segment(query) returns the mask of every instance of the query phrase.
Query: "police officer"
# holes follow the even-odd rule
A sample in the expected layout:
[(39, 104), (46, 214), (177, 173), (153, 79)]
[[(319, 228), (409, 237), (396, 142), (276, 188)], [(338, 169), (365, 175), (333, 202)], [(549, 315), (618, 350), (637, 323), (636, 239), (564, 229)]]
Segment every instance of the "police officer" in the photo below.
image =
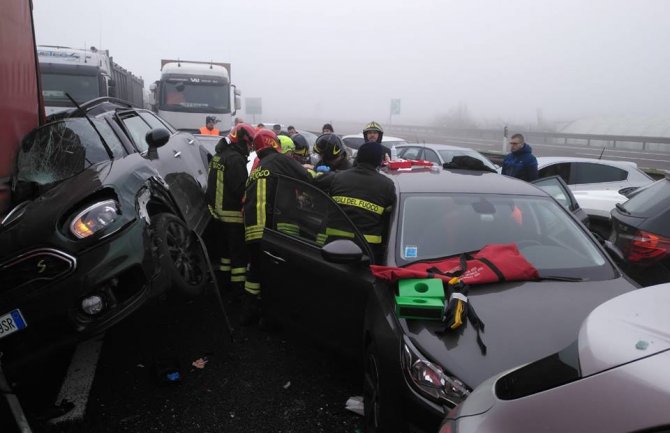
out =
[(266, 226), (272, 227), (276, 223), (278, 229), (282, 226), (289, 226), (285, 222), (281, 224), (273, 220), (275, 194), (278, 180), (274, 175), (278, 174), (288, 176), (306, 182), (312, 182), (312, 177), (302, 165), (289, 156), (281, 153), (279, 140), (273, 131), (266, 129), (261, 129), (256, 134), (253, 140), (253, 146), (260, 161), (258, 165), (249, 176), (247, 183), (243, 209), (245, 232), (245, 237), (249, 259), (245, 285), (245, 295), (243, 299), (243, 308), (240, 319), (241, 324), (247, 326), (257, 323), (261, 316), (260, 301), (261, 288), (260, 279), (260, 268), (261, 254), (260, 243)]
[[(381, 144), (377, 142), (368, 142), (359, 147), (356, 167), (349, 170), (337, 172), (330, 183), (329, 193), (364, 236), (372, 248), (375, 256), (375, 263), (379, 263), (383, 260), (384, 248), (384, 235), (389, 213), (395, 203), (396, 195), (394, 183), (390, 179), (377, 171), (382, 162), (384, 153)], [(353, 233), (349, 230), (346, 222), (335, 215), (329, 220), (326, 232), (327, 242), (339, 238), (354, 238)]]
[(219, 280), (223, 287), (227, 287), (237, 294), (241, 294), (245, 279), (247, 260), (244, 238), (244, 226), (242, 216), (242, 204), (247, 178), (246, 164), (254, 133), (254, 128), (250, 125), (242, 123), (234, 127), (227, 137), (222, 138), (216, 146), (216, 153), (210, 161), (208, 173), (208, 183), (206, 193), (209, 210), (212, 216), (210, 246), (218, 262)]

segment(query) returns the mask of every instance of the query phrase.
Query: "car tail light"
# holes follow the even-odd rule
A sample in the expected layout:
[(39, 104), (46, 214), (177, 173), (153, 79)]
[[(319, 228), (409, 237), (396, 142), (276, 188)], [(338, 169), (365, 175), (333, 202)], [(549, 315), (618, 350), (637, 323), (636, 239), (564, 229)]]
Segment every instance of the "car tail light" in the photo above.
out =
[(640, 265), (649, 265), (658, 261), (667, 255), (670, 250), (670, 238), (665, 237), (652, 233), (641, 230), (637, 230), (634, 234), (620, 234), (618, 239), (622, 240), (621, 244), (622, 250), (627, 260), (632, 263)]

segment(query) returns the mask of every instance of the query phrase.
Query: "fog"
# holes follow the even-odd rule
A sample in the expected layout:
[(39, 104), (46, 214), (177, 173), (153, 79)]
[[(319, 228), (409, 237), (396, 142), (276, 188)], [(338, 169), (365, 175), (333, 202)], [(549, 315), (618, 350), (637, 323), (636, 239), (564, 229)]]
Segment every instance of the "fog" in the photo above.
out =
[(538, 117), (554, 123), (592, 116), (670, 116), (670, 8), (665, 0), (566, 0), (547, 2), (528, 0), (497, 1), (403, 0), (342, 0), (330, 3), (311, 0), (259, 0), (231, 2), (224, 0), (159, 1), (155, 0), (33, 0), (37, 44), (107, 48), (116, 62), (144, 78), (146, 87), (160, 76), (160, 58), (232, 62), (232, 80), (242, 91), (242, 97), (262, 97), (264, 119), (290, 122), (292, 118), (316, 118), (325, 120), (388, 121), (391, 97), (402, 99), (401, 114), (393, 117), (394, 123), (432, 123), (439, 116), (461, 109), (480, 124), (493, 121), (536, 122)]

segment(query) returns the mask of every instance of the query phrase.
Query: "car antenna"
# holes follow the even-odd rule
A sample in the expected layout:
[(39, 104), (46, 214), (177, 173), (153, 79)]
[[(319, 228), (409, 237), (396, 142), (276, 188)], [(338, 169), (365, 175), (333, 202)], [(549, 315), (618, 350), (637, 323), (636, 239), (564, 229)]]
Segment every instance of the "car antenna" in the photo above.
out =
[(65, 92), (66, 97), (76, 106), (79, 111), (81, 111), (84, 116), (96, 132), (105, 148), (106, 151), (110, 159), (113, 159), (113, 153), (100, 132), (86, 112), (75, 100), (68, 92)]
[(606, 145), (605, 145), (602, 150), (600, 155), (598, 159), (600, 159), (598, 160), (602, 159), (602, 157), (606, 148)]

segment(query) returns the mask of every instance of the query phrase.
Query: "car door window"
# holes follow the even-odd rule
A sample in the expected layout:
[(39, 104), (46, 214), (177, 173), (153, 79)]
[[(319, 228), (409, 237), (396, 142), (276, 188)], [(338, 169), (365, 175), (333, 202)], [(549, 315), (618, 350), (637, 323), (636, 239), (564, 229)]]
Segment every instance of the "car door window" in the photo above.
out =
[(556, 175), (551, 177), (537, 180), (531, 182), (549, 194), (568, 210), (570, 210), (573, 208), (573, 204), (568, 192), (558, 179), (559, 179)]
[(436, 164), (440, 164), (440, 160), (436, 152), (430, 149), (424, 149), (423, 158), (424, 159)]
[(570, 177), (570, 163), (555, 163), (557, 164), (552, 164), (539, 170), (538, 174), (540, 178), (555, 176), (559, 176), (565, 183), (569, 185), (573, 184)]
[(576, 163), (572, 163), (571, 180), (572, 184), (582, 184), (623, 181), (627, 179), (628, 175), (627, 171), (617, 167), (609, 166), (604, 164), (575, 162)]
[(146, 141), (146, 135), (151, 129), (150, 125), (144, 120), (136, 114), (133, 114), (122, 118), (123, 123), (130, 135), (135, 145), (140, 152), (146, 151), (149, 147)]
[(405, 159), (419, 159), (421, 148), (417, 147), (404, 147), (403, 149), (402, 147), (398, 153), (398, 157)]
[(167, 125), (164, 121), (153, 114), (148, 112), (139, 112), (138, 114), (149, 124), (152, 129), (159, 128), (163, 128), (172, 133), (171, 127)]
[(334, 228), (341, 237), (349, 238), (353, 241), (365, 252), (369, 249), (366, 243), (359, 235), (340, 207), (327, 195), (313, 186), (291, 178), (281, 176), (276, 178), (278, 182), (271, 221), (270, 228), (288, 235), (319, 246), (323, 245), (332, 238)]

